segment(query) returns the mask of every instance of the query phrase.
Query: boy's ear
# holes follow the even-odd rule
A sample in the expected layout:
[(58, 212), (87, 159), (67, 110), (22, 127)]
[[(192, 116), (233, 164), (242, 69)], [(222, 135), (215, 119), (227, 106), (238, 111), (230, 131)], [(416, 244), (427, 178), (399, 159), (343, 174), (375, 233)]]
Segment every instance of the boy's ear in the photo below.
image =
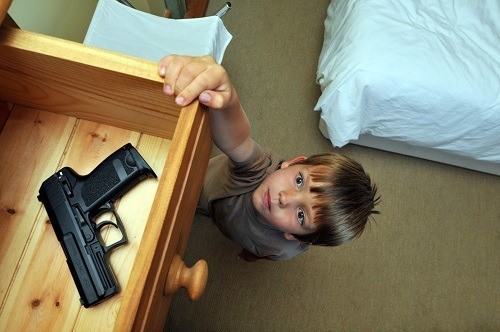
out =
[(290, 233), (284, 233), (284, 237), (288, 240), (293, 241), (298, 241), (298, 239), (297, 239)]
[(301, 161), (307, 159), (305, 156), (299, 156), (293, 159), (288, 161), (284, 161), (281, 165), (281, 167), (282, 169), (287, 167), (296, 162)]

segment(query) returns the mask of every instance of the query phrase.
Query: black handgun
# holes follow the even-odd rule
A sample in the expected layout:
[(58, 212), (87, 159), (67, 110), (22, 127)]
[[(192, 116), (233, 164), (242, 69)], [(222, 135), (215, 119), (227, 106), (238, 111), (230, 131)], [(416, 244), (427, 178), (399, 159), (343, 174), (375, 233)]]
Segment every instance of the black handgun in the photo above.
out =
[[(87, 308), (97, 304), (119, 292), (119, 285), (109, 263), (108, 253), (127, 242), (127, 237), (122, 223), (114, 208), (114, 202), (142, 180), (151, 177), (157, 178), (155, 173), (135, 148), (129, 142), (108, 157), (90, 173), (84, 176), (80, 176), (72, 169), (68, 167), (63, 168), (44, 181), (39, 191), (38, 200), (43, 203), (57, 237), (65, 253), (68, 265), (81, 298), (80, 302)], [(120, 230), (122, 239), (106, 247), (100, 236), (100, 231), (103, 227), (112, 225)], [(95, 219), (105, 212), (112, 212), (116, 219), (116, 224), (111, 221), (106, 221), (96, 224)]]

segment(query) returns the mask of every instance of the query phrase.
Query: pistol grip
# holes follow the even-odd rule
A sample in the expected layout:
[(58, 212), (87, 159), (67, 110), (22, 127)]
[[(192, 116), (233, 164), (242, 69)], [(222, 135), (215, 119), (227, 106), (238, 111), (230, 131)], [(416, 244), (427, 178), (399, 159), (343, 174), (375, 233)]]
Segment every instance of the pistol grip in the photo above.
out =
[(85, 210), (91, 211), (97, 209), (107, 202), (114, 201), (122, 196), (134, 186), (142, 180), (148, 177), (157, 177), (155, 173), (134, 147), (128, 143), (108, 157), (91, 172), (81, 180), (82, 184), (81, 189), (81, 203), (86, 206)]

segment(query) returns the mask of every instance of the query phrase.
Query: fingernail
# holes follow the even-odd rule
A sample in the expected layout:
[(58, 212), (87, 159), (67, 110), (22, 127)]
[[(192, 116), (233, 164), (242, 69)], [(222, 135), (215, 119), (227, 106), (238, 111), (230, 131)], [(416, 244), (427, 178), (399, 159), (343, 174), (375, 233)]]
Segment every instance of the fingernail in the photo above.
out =
[(182, 105), (183, 105), (185, 101), (184, 98), (179, 96), (179, 98), (178, 96), (175, 100), (177, 104)]
[(210, 102), (211, 98), (211, 96), (207, 93), (202, 93), (199, 98), (201, 102), (206, 102), (204, 103)]
[(167, 83), (164, 87), (165, 94), (166, 93), (170, 95), (172, 93), (172, 89), (171, 88)]
[(164, 74), (165, 76), (165, 70), (166, 70), (164, 66), (161, 66), (159, 70), (159, 74), (163, 76)]

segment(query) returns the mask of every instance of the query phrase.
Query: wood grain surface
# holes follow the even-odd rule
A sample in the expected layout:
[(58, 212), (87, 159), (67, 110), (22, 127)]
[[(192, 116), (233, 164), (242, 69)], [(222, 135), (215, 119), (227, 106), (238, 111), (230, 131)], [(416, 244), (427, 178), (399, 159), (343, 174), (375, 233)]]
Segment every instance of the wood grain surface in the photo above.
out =
[(157, 64), (149, 61), (99, 49), (89, 46), (18, 29), (0, 28), (0, 100), (6, 100), (23, 105), (149, 134), (160, 137), (172, 139), (181, 108), (176, 105), (172, 97), (167, 96), (162, 92), (163, 82), (157, 73)]

